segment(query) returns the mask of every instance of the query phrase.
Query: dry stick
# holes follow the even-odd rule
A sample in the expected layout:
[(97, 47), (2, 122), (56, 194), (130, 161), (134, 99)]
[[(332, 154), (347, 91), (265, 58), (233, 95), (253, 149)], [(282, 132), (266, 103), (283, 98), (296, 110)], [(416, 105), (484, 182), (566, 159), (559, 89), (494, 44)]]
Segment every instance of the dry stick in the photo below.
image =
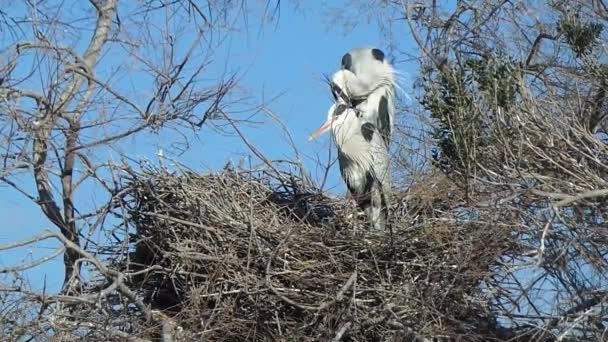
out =
[(338, 342), (341, 340), (343, 336), (350, 327), (352, 324), (352, 322), (348, 322), (344, 324), (336, 334), (334, 338), (333, 337), (332, 342)]
[(0, 268), (0, 273), (20, 272), (37, 266), (50, 260), (60, 255), (66, 251), (65, 246), (57, 249), (52, 253), (44, 257), (26, 263), (22, 263), (17, 265), (4, 268)]
[(594, 198), (608, 196), (608, 189), (591, 190), (578, 195), (571, 195), (560, 193), (547, 192), (539, 190), (533, 189), (530, 192), (539, 196), (547, 197), (553, 199), (559, 199), (561, 200), (553, 204), (556, 208), (568, 205), (581, 200)]
[(282, 120), (280, 120), (278, 116), (266, 107), (263, 107), (262, 110), (265, 113), (274, 121), (280, 126), (288, 140), (290, 146), (291, 146), (296, 158), (298, 162), (296, 163), (302, 172), (304, 168), (301, 162), (301, 157), (296, 145), (290, 132), (288, 128)]
[(97, 303), (96, 298), (90, 299), (83, 296), (78, 296), (78, 297), (66, 295), (57, 295), (41, 294), (25, 290), (20, 287), (10, 288), (0, 287), (0, 292), (16, 292), (27, 297), (32, 298), (41, 302), (46, 302), (44, 303), (53, 302), (78, 303), (83, 303), (91, 305), (95, 305)]
[[(251, 261), (251, 250), (253, 242), (255, 231), (255, 227), (253, 218), (254, 214), (253, 209), (253, 188), (251, 186), (249, 196), (249, 231), (250, 231), (248, 244), (246, 269), (249, 270)], [(253, 181), (253, 174), (249, 172), (249, 182), (252, 183)], [(249, 158), (249, 166), (251, 170), (251, 158)]]
[(278, 311), (276, 310), (274, 311), (275, 317), (275, 318), (279, 333), (279, 336), (283, 336), (281, 327), (280, 322), (278, 315)]
[(141, 117), (145, 116), (143, 111), (134, 103), (127, 98), (111, 88), (107, 83), (108, 82), (103, 82), (97, 78), (90, 72), (82, 71), (78, 69), (70, 70), (76, 74), (85, 77), (92, 83), (96, 84), (103, 89), (120, 101), (124, 103), (135, 110)]
[(357, 271), (354, 271), (338, 293), (336, 297), (337, 302), (338, 301), (341, 301), (345, 292), (353, 285), (357, 278)]
[(541, 238), (540, 242), (540, 246), (538, 250), (538, 257), (537, 266), (540, 266), (543, 262), (545, 247), (545, 245), (546, 237), (549, 231), (549, 229), (552, 225), (553, 221), (555, 218), (557, 213), (557, 209), (555, 207), (554, 209), (554, 213), (552, 216), (550, 220), (548, 220), (544, 227)]
[(574, 196), (570, 196), (556, 203), (555, 202), (555, 207), (558, 207), (565, 206), (572, 203), (580, 200), (598, 197), (608, 196), (608, 189), (603, 189), (599, 190), (594, 190), (583, 193), (579, 195)]
[(412, 21), (412, 8), (422, 8), (426, 6), (420, 4), (408, 5), (402, 0), (402, 4), (405, 10), (407, 19), (408, 25), (413, 36), (417, 44), (427, 57), (429, 57), (433, 63), (440, 71), (446, 75), (446, 76), (450, 74), (445, 61), (439, 61), (426, 47), (423, 43), (418, 33), (414, 28)]
[(54, 237), (54, 234), (48, 231), (46, 231), (42, 233), (35, 236), (31, 238), (0, 245), (0, 251), (2, 250), (11, 249), (24, 246), (27, 245), (40, 241)]

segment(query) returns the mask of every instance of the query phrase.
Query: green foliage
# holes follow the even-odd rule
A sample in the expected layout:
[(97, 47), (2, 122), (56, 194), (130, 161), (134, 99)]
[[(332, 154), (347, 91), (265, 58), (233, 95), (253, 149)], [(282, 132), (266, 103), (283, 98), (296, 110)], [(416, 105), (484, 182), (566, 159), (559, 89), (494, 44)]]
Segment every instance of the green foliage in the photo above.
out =
[(558, 31), (564, 35), (566, 41), (578, 58), (591, 52), (595, 46), (603, 30), (603, 24), (591, 22), (586, 23), (577, 21), (575, 18), (562, 18), (558, 23)]
[[(444, 159), (448, 161), (451, 165), (461, 169), (469, 165), (478, 154), (477, 149), (485, 144), (490, 137), (488, 131), (487, 123), (492, 121), (489, 117), (499, 106), (505, 110), (511, 107), (515, 102), (517, 91), (516, 64), (510, 60), (491, 58), (468, 58), (460, 69), (451, 68), (449, 74), (443, 73), (434, 74), (431, 70), (427, 70), (425, 77), (425, 92), (421, 102), (424, 107), (438, 123), (434, 131), (434, 136)], [(488, 112), (480, 113), (479, 108), (479, 101), (485, 102), (484, 107), (492, 109)]]
[(466, 66), (470, 69), (480, 91), (485, 93), (488, 102), (506, 109), (510, 107), (514, 102), (516, 97), (517, 85), (515, 77), (515, 65), (511, 60), (505, 61), (500, 59), (488, 58), (479, 59), (471, 58), (465, 62)]
[(467, 132), (480, 126), (479, 118), (470, 117), (468, 109), (471, 108), (472, 99), (467, 92), (466, 85), (472, 81), (471, 75), (468, 75), (463, 72), (454, 71), (450, 75), (440, 74), (435, 77), (429, 75), (425, 84), (425, 94), (421, 102), (424, 107), (438, 123), (433, 134), (443, 155), (447, 157), (450, 161), (460, 168), (466, 166), (466, 153), (461, 153), (463, 148), (466, 150), (467, 146), (471, 146), (471, 140), (472, 135)]

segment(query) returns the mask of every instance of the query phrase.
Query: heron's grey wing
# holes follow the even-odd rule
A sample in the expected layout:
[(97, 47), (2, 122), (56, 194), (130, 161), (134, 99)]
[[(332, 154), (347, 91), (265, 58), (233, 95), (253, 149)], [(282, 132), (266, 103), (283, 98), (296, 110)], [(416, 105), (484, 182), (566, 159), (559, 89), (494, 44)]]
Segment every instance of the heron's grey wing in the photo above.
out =
[(389, 100), (387, 95), (382, 95), (378, 103), (378, 107), (377, 112), (378, 113), (377, 124), (378, 129), (382, 136), (384, 142), (386, 146), (389, 146), (391, 137), (392, 121), (391, 109), (389, 104)]
[(390, 170), (390, 161), (389, 156), (385, 142), (379, 134), (375, 134), (375, 139), (372, 140), (372, 144), (374, 149), (372, 153), (373, 158), (372, 161), (372, 170), (376, 183), (381, 207), (386, 219), (388, 219), (388, 208), (390, 204), (391, 179)]
[(348, 171), (353, 165), (353, 160), (352, 160), (338, 148), (338, 157), (340, 172), (345, 183), (348, 189), (351, 193), (355, 193), (356, 191), (351, 182), (350, 175)]
[(372, 146), (372, 163), (371, 168), (375, 178), (381, 183), (382, 187), (385, 191), (390, 189), (391, 180), (390, 171), (390, 161), (388, 152), (387, 147), (383, 139), (379, 134), (375, 134), (375, 135), (371, 142)]

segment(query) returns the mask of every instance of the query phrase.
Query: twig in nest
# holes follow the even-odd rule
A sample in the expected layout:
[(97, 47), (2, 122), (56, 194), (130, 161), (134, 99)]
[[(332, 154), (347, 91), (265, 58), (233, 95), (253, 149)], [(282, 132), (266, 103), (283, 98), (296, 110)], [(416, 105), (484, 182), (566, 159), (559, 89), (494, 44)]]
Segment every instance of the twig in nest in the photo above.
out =
[(352, 323), (353, 322), (348, 322), (344, 324), (336, 334), (334, 338), (333, 337), (332, 342), (339, 342), (348, 329), (351, 327)]

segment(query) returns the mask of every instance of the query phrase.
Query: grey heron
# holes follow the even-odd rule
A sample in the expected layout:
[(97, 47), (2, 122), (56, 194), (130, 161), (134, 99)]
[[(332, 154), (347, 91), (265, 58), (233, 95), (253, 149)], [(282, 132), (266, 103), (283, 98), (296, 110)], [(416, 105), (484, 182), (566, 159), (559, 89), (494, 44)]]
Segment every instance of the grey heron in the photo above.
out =
[(364, 210), (373, 229), (384, 229), (388, 216), (388, 206), (390, 190), (390, 166), (388, 153), (394, 113), (393, 103), (394, 81), (392, 67), (385, 60), (381, 50), (369, 48), (365, 49), (360, 48), (352, 50), (343, 56), (341, 69), (332, 76), (330, 83), (335, 102), (329, 109), (326, 122), (310, 136), (311, 140), (331, 129), (333, 140), (337, 147), (341, 174), (349, 191), (355, 199), (359, 207)]
[(374, 124), (382, 135), (387, 146), (390, 144), (394, 119), (395, 73), (390, 63), (386, 60), (385, 55), (379, 48), (355, 48), (343, 55), (341, 62), (341, 69), (332, 75), (331, 81), (332, 93), (335, 99), (340, 96), (344, 102), (350, 103), (354, 107), (362, 110), (364, 119), (369, 122)]

